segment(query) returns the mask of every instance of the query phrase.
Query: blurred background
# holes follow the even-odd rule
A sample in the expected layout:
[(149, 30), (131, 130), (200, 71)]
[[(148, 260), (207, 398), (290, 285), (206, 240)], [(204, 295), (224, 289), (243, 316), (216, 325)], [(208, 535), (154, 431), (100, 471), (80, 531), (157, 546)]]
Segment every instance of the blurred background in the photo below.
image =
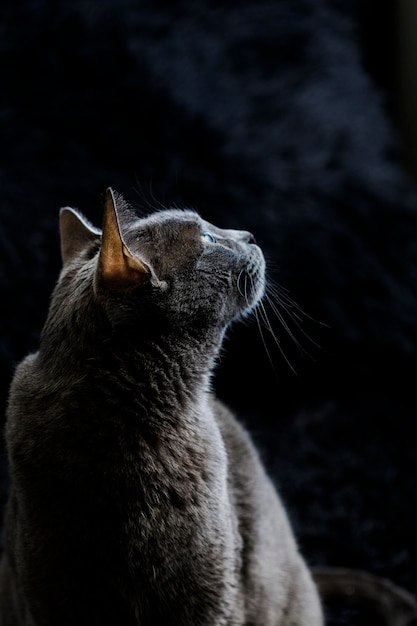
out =
[[(356, 567), (387, 577), (417, 594), (416, 490), (417, 446), (415, 441), (417, 356), (417, 81), (417, 9), (414, 0), (215, 0), (173, 1), (109, 0), (3, 0), (0, 9), (0, 397), (3, 416), (15, 363), (37, 346), (52, 290), (60, 269), (58, 215), (60, 206), (75, 206), (100, 227), (105, 189), (109, 186), (124, 194), (141, 215), (163, 206), (193, 207), (217, 226), (251, 230), (267, 256), (271, 302), (264, 302), (271, 328), (253, 321), (230, 329), (214, 384), (219, 395), (236, 411), (252, 433), (289, 510), (301, 548), (309, 563)], [(328, 624), (371, 624), (370, 617), (329, 609)], [(2, 509), (8, 492), (7, 461), (2, 444), (0, 504)]]

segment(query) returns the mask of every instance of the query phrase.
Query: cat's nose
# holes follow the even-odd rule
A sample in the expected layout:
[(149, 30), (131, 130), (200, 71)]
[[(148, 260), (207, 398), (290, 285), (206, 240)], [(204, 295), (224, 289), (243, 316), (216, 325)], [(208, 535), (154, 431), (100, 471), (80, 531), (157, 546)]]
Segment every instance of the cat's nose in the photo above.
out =
[(250, 244), (256, 244), (256, 240), (254, 236), (250, 231), (229, 229), (230, 237), (236, 241), (243, 243)]
[(254, 235), (250, 232), (249, 231), (245, 231), (244, 234), (244, 241), (249, 244), (256, 244), (256, 240)]

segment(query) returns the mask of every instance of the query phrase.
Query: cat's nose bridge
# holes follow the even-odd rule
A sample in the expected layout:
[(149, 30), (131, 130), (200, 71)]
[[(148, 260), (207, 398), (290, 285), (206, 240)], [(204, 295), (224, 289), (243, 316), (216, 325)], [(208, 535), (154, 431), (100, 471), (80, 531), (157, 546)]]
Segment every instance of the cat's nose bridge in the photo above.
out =
[(234, 230), (230, 229), (229, 232), (233, 233), (233, 238), (234, 238), (238, 241), (245, 243), (252, 244), (256, 244), (256, 240), (254, 236), (251, 232), (243, 230)]

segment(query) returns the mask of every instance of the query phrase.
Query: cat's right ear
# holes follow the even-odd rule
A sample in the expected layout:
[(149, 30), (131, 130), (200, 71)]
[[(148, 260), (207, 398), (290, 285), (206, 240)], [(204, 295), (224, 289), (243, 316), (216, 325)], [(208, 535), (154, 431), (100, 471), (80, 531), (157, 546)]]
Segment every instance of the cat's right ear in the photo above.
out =
[(60, 209), (60, 226), (61, 248), (61, 255), (64, 266), (75, 258), (78, 257), (85, 247), (93, 241), (100, 239), (101, 231), (93, 227), (79, 212), (69, 207), (65, 207)]
[(145, 283), (150, 278), (150, 268), (137, 256), (131, 253), (123, 238), (119, 222), (119, 206), (125, 206), (123, 198), (108, 188), (106, 192), (101, 249), (99, 254), (97, 270), (97, 281), (107, 289), (116, 291), (132, 288)]

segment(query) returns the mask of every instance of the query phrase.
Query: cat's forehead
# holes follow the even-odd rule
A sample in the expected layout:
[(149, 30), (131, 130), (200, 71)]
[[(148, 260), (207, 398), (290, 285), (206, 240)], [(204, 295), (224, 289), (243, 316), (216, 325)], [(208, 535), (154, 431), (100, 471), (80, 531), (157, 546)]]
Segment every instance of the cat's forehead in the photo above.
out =
[(136, 218), (124, 223), (124, 231), (131, 233), (135, 231), (145, 231), (149, 229), (155, 230), (168, 228), (171, 226), (188, 223), (200, 227), (205, 223), (195, 210), (187, 209), (176, 209), (174, 208), (157, 211), (148, 216), (141, 218)]
[(156, 223), (161, 223), (161, 224), (173, 222), (194, 222), (199, 224), (202, 222), (202, 218), (198, 214), (197, 212), (191, 209), (179, 209), (174, 208), (170, 209), (166, 209), (156, 212), (144, 219), (146, 220), (153, 221)]

